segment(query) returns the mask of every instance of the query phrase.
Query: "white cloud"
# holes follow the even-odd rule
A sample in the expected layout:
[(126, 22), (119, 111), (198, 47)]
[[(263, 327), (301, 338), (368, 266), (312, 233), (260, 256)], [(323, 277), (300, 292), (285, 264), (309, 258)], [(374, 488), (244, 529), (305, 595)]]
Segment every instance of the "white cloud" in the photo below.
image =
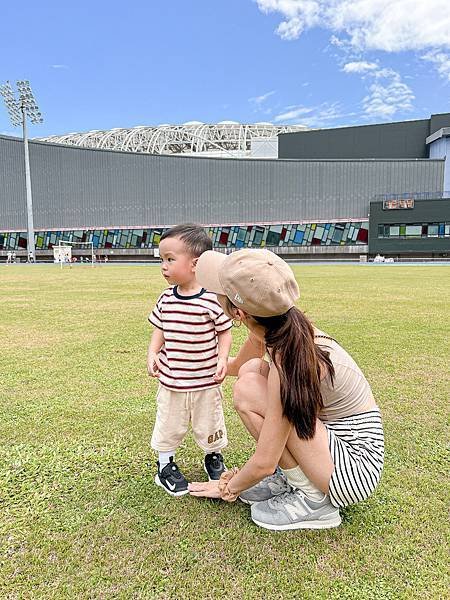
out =
[(346, 73), (366, 73), (372, 71), (377, 70), (379, 67), (377, 63), (362, 61), (356, 62), (350, 62), (345, 64), (342, 70)]
[(301, 106), (292, 106), (286, 107), (286, 111), (274, 117), (274, 122), (284, 122), (291, 121), (297, 119), (302, 116), (304, 116), (310, 113), (315, 109), (311, 108), (308, 108)]
[(257, 105), (261, 105), (264, 102), (271, 96), (275, 94), (275, 90), (266, 93), (262, 95), (250, 98), (249, 97), (249, 102), (253, 103)]
[(398, 112), (411, 110), (413, 107), (412, 103), (415, 97), (408, 85), (403, 82), (399, 73), (390, 68), (382, 67), (377, 63), (369, 63), (361, 61), (359, 62), (347, 63), (342, 70), (347, 73), (362, 75), (364, 79), (372, 79), (373, 83), (368, 87), (368, 93), (365, 97), (362, 102), (365, 115), (369, 118), (378, 117), (385, 118), (391, 118)]
[(308, 127), (315, 128), (330, 126), (338, 119), (351, 116), (353, 113), (343, 114), (340, 106), (336, 103), (330, 104), (324, 103), (314, 107), (306, 107), (302, 105), (286, 107), (287, 111), (280, 114), (274, 118), (274, 122), (279, 123), (292, 123), (305, 125)]
[(276, 12), (281, 12), (286, 19), (280, 23), (276, 30), (282, 39), (290, 40), (298, 38), (304, 30), (309, 29), (320, 24), (320, 3), (315, 0), (256, 0), (259, 8), (265, 13)]
[(421, 57), (421, 58), (434, 64), (440, 76), (446, 81), (450, 82), (450, 55), (443, 52), (435, 51), (430, 51)]
[(49, 66), (52, 68), (55, 69), (69, 69), (68, 65), (62, 64), (54, 64)]
[(394, 117), (397, 112), (412, 110), (415, 97), (412, 91), (406, 84), (402, 82), (399, 74), (391, 71), (389, 76), (383, 81), (382, 76), (378, 77), (374, 83), (369, 86), (369, 93), (363, 100), (363, 105), (366, 116), (370, 118), (377, 117), (385, 118), (389, 119)]
[[(393, 118), (397, 113), (412, 110), (415, 97), (412, 90), (398, 72), (366, 59), (365, 54), (371, 51), (394, 52), (414, 52), (423, 60), (433, 65), (440, 77), (450, 83), (450, 17), (449, 0), (368, 0), (254, 0), (263, 13), (278, 13), (282, 19), (275, 32), (285, 40), (296, 39), (309, 29), (320, 28), (330, 31), (330, 43), (341, 51), (347, 60), (339, 60), (342, 72), (358, 75), (368, 83), (367, 92), (362, 102), (363, 112), (368, 119), (379, 117), (386, 119)], [(285, 109), (274, 121), (303, 118), (302, 122), (315, 117), (318, 121), (342, 117), (336, 107), (317, 107), (318, 113), (305, 113), (303, 105)]]
[[(333, 34), (332, 42), (338, 45), (349, 42), (356, 50), (380, 50), (389, 52), (426, 49), (431, 48), (450, 48), (450, 12), (447, 0), (374, 0), (256, 0), (258, 6), (263, 13), (280, 13), (283, 19), (276, 31), (283, 39), (296, 39), (305, 31), (314, 27), (329, 29)], [(345, 36), (346, 40), (342, 41), (341, 36)]]
[(284, 21), (277, 27), (276, 31), (282, 39), (291, 40), (298, 38), (303, 31), (304, 27), (301, 21), (297, 18), (293, 18), (288, 21)]

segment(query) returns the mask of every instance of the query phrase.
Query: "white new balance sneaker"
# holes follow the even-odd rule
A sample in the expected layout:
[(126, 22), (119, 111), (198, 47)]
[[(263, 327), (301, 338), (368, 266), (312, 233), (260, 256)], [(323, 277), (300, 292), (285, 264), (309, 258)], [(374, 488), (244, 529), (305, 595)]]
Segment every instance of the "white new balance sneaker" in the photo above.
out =
[(251, 508), (251, 517), (256, 524), (264, 528), (272, 530), (311, 529), (324, 529), (338, 527), (341, 523), (340, 510), (332, 505), (328, 496), (319, 502), (311, 500), (304, 495), (299, 489), (272, 497), (266, 501), (253, 504)]

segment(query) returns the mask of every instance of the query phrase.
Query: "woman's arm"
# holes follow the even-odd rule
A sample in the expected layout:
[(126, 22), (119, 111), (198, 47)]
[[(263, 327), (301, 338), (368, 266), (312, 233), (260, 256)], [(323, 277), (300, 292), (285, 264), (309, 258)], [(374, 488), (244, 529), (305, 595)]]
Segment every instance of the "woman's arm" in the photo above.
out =
[[(278, 372), (275, 365), (271, 366), (268, 379), (268, 399), (266, 413), (264, 421), (257, 444), (256, 451), (239, 472), (230, 479), (227, 486), (227, 491), (233, 495), (237, 495), (263, 479), (274, 472), (287, 442), (292, 426), (283, 415), (280, 394), (280, 384)], [(192, 495), (214, 497), (219, 498), (223, 495), (219, 491), (218, 482), (214, 482), (196, 483), (190, 484), (189, 489)]]
[(266, 351), (264, 341), (249, 332), (248, 338), (240, 348), (236, 357), (229, 357), (228, 362), (227, 375), (234, 376), (238, 375), (240, 367), (252, 358), (262, 358)]

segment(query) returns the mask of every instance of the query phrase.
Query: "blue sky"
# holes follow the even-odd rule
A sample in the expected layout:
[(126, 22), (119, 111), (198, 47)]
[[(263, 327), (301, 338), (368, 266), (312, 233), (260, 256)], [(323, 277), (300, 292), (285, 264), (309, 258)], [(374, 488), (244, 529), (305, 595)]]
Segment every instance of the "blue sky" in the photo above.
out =
[[(27, 1), (3, 4), (0, 28), (0, 82), (29, 79), (44, 117), (44, 124), (31, 127), (31, 135), (38, 136), (100, 129), (192, 121), (215, 122), (226, 120), (245, 122), (265, 121), (326, 127), (426, 118), (432, 113), (450, 112), (450, 3), (446, 0), (237, 0), (130, 0), (126, 2), (95, 0), (66, 3), (49, 0), (41, 3)], [(3, 103), (0, 107), (0, 133), (19, 134), (11, 125)]]

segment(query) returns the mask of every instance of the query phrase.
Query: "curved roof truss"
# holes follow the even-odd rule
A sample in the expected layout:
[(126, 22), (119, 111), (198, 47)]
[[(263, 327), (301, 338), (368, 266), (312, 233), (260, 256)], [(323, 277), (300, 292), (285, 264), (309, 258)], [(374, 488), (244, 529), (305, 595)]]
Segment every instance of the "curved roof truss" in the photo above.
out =
[(60, 136), (51, 136), (39, 139), (50, 142), (92, 148), (96, 148), (156, 154), (193, 154), (212, 153), (227, 156), (246, 155), (250, 153), (251, 140), (257, 138), (272, 138), (281, 133), (306, 130), (306, 126), (298, 125), (274, 125), (270, 123), (243, 124), (225, 121), (217, 124), (206, 124), (198, 122), (191, 122), (180, 125), (140, 126), (128, 129), (118, 128), (105, 131), (96, 130), (83, 133), (72, 133)]

